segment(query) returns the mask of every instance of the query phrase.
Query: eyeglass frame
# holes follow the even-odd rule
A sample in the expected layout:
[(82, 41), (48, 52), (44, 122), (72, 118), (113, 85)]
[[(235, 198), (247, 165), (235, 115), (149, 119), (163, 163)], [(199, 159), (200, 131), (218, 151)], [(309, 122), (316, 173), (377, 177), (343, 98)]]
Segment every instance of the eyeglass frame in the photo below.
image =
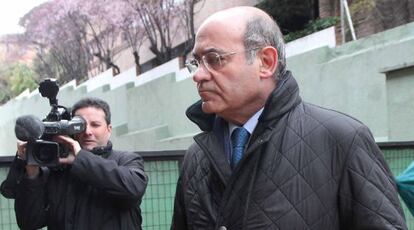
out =
[[(202, 63), (203, 64), (207, 71), (211, 72), (214, 71), (219, 71), (223, 66), (222, 62), (221, 61), (226, 57), (244, 52), (250, 52), (250, 51), (263, 48), (264, 47), (256, 47), (249, 49), (240, 51), (236, 51), (225, 53), (220, 54), (220, 53), (216, 51), (212, 51), (205, 53), (207, 54), (202, 55), (200, 61), (196, 58), (194, 58), (186, 62), (185, 65), (190, 74), (194, 74), (200, 67)], [(216, 64), (211, 64), (207, 61), (206, 60), (206, 55), (210, 55), (208, 54), (215, 54), (218, 61), (219, 67), (218, 69), (211, 66), (214, 65)]]

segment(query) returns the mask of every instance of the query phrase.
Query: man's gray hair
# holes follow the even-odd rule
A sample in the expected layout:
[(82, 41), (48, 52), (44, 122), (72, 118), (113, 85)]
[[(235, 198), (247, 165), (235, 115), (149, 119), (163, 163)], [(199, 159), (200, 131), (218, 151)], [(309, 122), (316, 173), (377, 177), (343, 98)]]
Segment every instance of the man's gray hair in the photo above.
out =
[(277, 69), (274, 74), (274, 79), (279, 80), (279, 78), (283, 76), (286, 71), (286, 67), (285, 46), (282, 34), (279, 27), (275, 21), (270, 18), (256, 16), (251, 19), (247, 21), (246, 28), (244, 36), (244, 45), (246, 50), (252, 50), (248, 52), (247, 51), (246, 56), (247, 61), (250, 65), (252, 63), (257, 53), (257, 48), (261, 48), (265, 46), (272, 46), (277, 49), (278, 57), (278, 65)]

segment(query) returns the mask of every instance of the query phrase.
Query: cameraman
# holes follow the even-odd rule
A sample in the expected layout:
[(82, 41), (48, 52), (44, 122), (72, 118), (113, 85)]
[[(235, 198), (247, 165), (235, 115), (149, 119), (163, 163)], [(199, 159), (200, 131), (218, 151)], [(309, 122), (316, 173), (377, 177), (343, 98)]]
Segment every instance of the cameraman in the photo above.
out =
[[(8, 177), (1, 186), (1, 191), (4, 196), (15, 199), (15, 209), (18, 226), (23, 229), (38, 229), (46, 226), (50, 229), (129, 229), (141, 229), (142, 218), (139, 206), (147, 185), (148, 178), (144, 171), (143, 160), (139, 155), (129, 152), (112, 150), (112, 145), (109, 141), (112, 129), (110, 122), (110, 110), (108, 105), (105, 101), (95, 98), (84, 98), (76, 103), (72, 109), (72, 114), (83, 117), (86, 122), (86, 128), (84, 132), (75, 135), (75, 140), (67, 136), (56, 136), (54, 141), (61, 143), (67, 146), (70, 152), (68, 157), (59, 159), (60, 164), (56, 169), (24, 164), (26, 143), (18, 141), (18, 153), (10, 169)], [(19, 171), (24, 173), (19, 175)]]

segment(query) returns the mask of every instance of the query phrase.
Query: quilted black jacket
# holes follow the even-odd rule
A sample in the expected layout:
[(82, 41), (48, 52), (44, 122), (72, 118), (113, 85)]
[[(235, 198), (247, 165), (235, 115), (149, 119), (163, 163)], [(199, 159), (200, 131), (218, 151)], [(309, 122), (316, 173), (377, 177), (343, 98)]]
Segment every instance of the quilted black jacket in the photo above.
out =
[(185, 156), (177, 186), (173, 220), (171, 229), (183, 230), (188, 229), (286, 229), (290, 230), (301, 229), (326, 230), (347, 229), (351, 230), (366, 229), (407, 229), (403, 213), (398, 198), (394, 179), (368, 128), (358, 121), (346, 115), (302, 102), (296, 81), (289, 72), (268, 100), (258, 124), (252, 135), (243, 158), (233, 172), (224, 154), (222, 124), (220, 118), (201, 112), (201, 103), (197, 102), (187, 110), (187, 116), (201, 128), (204, 132), (194, 137), (195, 142), (189, 149)]

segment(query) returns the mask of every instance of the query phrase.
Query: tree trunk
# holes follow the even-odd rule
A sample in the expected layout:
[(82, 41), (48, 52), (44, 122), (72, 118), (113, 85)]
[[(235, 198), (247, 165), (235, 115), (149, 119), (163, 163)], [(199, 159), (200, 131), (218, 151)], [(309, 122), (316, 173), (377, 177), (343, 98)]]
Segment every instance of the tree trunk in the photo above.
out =
[(139, 76), (141, 73), (141, 67), (139, 61), (140, 58), (138, 52), (136, 51), (133, 52), (134, 59), (136, 70), (136, 76)]

